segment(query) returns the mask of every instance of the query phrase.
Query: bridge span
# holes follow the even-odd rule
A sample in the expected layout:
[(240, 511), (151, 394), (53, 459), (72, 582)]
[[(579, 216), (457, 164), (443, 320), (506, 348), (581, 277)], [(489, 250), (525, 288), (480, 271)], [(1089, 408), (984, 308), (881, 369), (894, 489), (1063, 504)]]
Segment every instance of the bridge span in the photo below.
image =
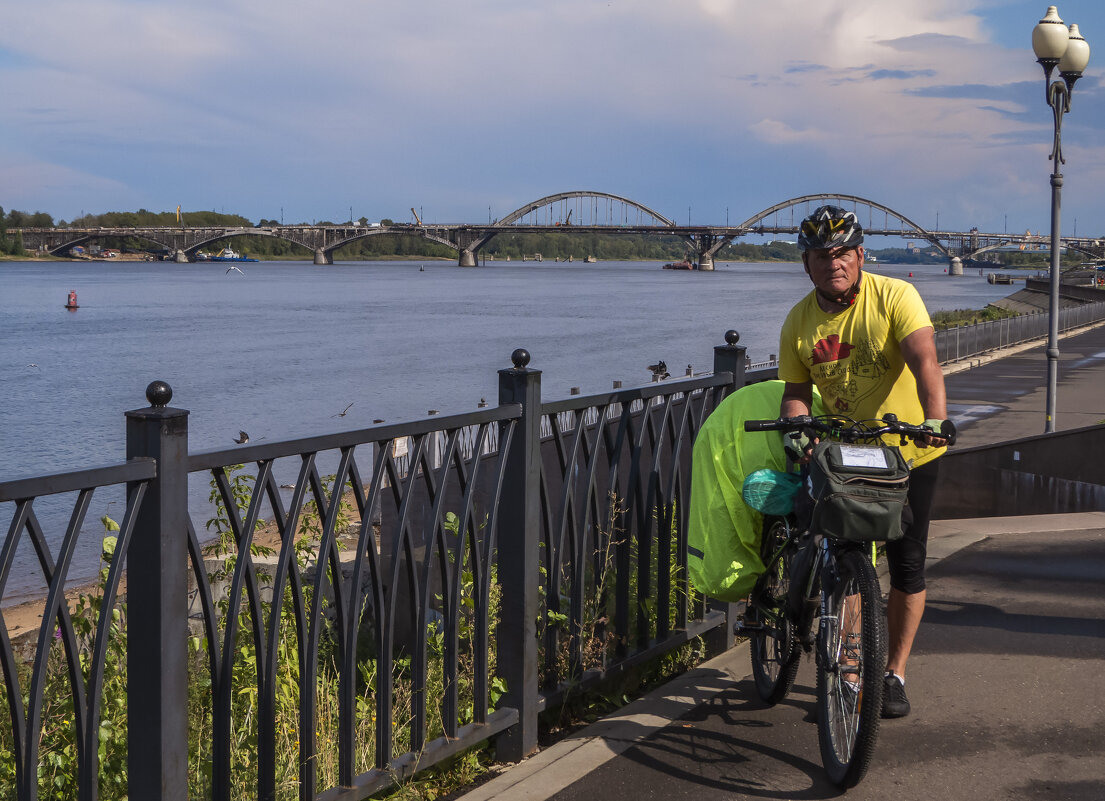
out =
[[(12, 228), (10, 233), (21, 233), (26, 248), (58, 255), (66, 254), (74, 247), (101, 239), (130, 237), (145, 240), (172, 253), (177, 262), (195, 261), (196, 253), (218, 241), (245, 236), (264, 236), (291, 242), (313, 253), (315, 264), (332, 264), (335, 250), (368, 237), (402, 234), (418, 236), (444, 245), (457, 252), (459, 266), (476, 266), (479, 251), (500, 234), (534, 233), (667, 235), (683, 238), (699, 270), (712, 270), (715, 256), (726, 245), (745, 235), (797, 236), (800, 220), (816, 207), (829, 202), (855, 211), (868, 235), (922, 240), (943, 253), (949, 260), (949, 275), (962, 274), (962, 261), (1001, 247), (1047, 248), (1051, 237), (1031, 234), (985, 233), (973, 228), (966, 231), (930, 231), (886, 205), (851, 194), (811, 194), (785, 200), (759, 212), (738, 225), (682, 225), (639, 202), (614, 194), (592, 191), (572, 191), (546, 196), (523, 206), (500, 219), (482, 223), (427, 224), (419, 220), (412, 224), (366, 225), (275, 225), (260, 227), (238, 227), (32, 228)], [(1105, 258), (1105, 239), (1062, 237), (1063, 246), (1097, 259)]]

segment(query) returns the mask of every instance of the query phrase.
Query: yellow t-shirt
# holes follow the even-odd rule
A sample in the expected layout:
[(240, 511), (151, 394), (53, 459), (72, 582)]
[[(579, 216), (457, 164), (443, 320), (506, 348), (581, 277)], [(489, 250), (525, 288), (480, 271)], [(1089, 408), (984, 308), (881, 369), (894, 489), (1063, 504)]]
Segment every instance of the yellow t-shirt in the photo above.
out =
[[(791, 309), (783, 325), (780, 339), (779, 378), (790, 383), (814, 382), (821, 395), (826, 413), (843, 415), (859, 421), (895, 414), (905, 423), (920, 424), (926, 419), (919, 399), (915, 377), (906, 365), (899, 346), (900, 341), (913, 332), (933, 324), (915, 287), (904, 281), (865, 272), (855, 302), (842, 312), (830, 313), (821, 310), (814, 290)], [(945, 448), (921, 448), (909, 442), (900, 447), (903, 456), (914, 468), (934, 459), (944, 452)], [(888, 444), (899, 445), (898, 437), (886, 437)]]

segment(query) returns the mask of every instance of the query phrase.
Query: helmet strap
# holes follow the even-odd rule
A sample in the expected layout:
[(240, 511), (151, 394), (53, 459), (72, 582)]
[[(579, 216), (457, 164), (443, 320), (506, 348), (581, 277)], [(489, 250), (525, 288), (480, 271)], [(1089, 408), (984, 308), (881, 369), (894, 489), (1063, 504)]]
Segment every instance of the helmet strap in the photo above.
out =
[(835, 297), (829, 295), (825, 293), (818, 287), (816, 291), (819, 297), (831, 305), (846, 308), (851, 307), (855, 302), (858, 295), (860, 284), (860, 279), (858, 276), (856, 282), (847, 290), (843, 293)]

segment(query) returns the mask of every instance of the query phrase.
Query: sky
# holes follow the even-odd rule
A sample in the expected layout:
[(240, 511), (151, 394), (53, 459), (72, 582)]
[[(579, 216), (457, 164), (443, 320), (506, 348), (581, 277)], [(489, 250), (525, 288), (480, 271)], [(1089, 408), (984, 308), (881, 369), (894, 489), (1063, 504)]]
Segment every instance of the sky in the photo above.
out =
[[(559, 191), (593, 190), (627, 197), (681, 222), (734, 225), (788, 198), (823, 192), (857, 195), (881, 203), (926, 227), (1045, 232), (1049, 226), (1052, 119), (1029, 37), (1048, 4), (1015, 0), (781, 0), (560, 0), (556, 2), (407, 0), (43, 0), (12, 7), (0, 28), (0, 207), (49, 213), (57, 220), (110, 211), (211, 210), (293, 223), (356, 218), (408, 220), (414, 206), (428, 223), (482, 222)], [(1068, 0), (1057, 7), (1065, 23), (1077, 23), (1097, 55), (1076, 87), (1064, 127), (1063, 232), (1105, 236), (1105, 2)]]

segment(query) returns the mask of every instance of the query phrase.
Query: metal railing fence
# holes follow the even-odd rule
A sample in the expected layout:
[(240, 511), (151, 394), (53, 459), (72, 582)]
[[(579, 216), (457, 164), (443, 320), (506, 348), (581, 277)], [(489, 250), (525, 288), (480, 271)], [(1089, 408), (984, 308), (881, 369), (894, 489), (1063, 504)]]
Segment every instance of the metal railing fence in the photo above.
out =
[[(0, 483), (0, 514), (12, 510), (0, 557), (0, 600), (19, 554), (32, 550), (48, 590), (31, 638), (14, 641), (1, 607), (0, 797), (29, 801), (65, 788), (76, 798), (360, 799), (491, 737), (501, 759), (517, 759), (536, 748), (538, 713), (576, 686), (591, 684), (705, 633), (712, 651), (730, 646), (733, 605), (708, 606), (686, 582), (686, 519), (691, 444), (703, 420), (724, 396), (744, 382), (745, 351), (731, 333), (715, 350), (714, 374), (554, 402), (542, 401), (540, 377), (522, 350), (499, 376), (499, 405), (478, 411), (321, 436), (198, 453), (188, 451), (188, 411), (168, 407), (172, 390), (157, 381), (146, 390), (151, 407), (128, 412), (125, 464)], [(88, 517), (94, 497), (123, 492), (127, 499), (97, 588), (69, 586), (74, 555), (109, 532)], [(189, 476), (211, 484), (211, 507), (189, 511)], [(55, 532), (35, 506), (66, 504), (68, 521)], [(322, 476), (318, 464), (335, 462), (334, 474)]]
[[(936, 332), (936, 347), (939, 361), (944, 364), (958, 361), (1045, 337), (1048, 333), (1049, 315), (1045, 312), (998, 319), (972, 325), (945, 329)], [(1105, 320), (1105, 301), (1060, 309), (1058, 325), (1060, 332), (1066, 331)]]

